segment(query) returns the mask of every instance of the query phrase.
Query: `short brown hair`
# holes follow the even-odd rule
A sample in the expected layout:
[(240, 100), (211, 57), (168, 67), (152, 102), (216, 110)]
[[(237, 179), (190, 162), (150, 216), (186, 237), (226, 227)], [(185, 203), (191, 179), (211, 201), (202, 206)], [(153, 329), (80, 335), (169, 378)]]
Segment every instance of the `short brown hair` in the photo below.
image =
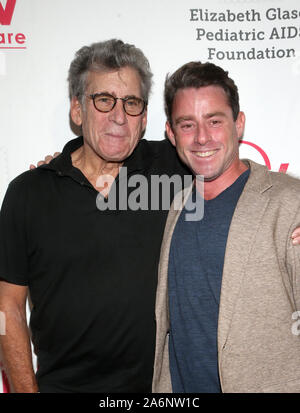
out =
[(164, 99), (166, 116), (170, 124), (172, 125), (172, 108), (175, 95), (179, 89), (192, 88), (198, 88), (213, 85), (220, 86), (225, 92), (227, 96), (229, 104), (232, 110), (234, 120), (236, 120), (239, 112), (240, 111), (238, 89), (233, 80), (228, 76), (228, 72), (223, 70), (222, 68), (212, 63), (190, 62), (178, 68), (171, 76), (167, 75), (165, 82)]

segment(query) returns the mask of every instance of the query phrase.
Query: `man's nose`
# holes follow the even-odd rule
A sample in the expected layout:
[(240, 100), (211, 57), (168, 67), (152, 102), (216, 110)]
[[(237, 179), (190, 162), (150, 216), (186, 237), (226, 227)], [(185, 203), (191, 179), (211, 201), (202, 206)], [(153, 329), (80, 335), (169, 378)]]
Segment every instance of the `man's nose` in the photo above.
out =
[(209, 132), (205, 126), (199, 126), (196, 133), (194, 138), (194, 142), (200, 144), (200, 145), (204, 145), (209, 141), (211, 140), (211, 137)]
[(123, 103), (121, 100), (117, 100), (116, 104), (113, 109), (109, 112), (109, 119), (120, 125), (126, 124), (127, 120), (126, 114), (124, 110)]

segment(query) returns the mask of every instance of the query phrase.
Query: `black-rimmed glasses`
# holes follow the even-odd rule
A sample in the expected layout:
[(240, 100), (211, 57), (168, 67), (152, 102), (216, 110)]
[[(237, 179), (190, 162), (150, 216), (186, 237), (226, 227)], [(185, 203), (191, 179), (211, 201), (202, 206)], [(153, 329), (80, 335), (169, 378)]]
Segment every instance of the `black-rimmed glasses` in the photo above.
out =
[(147, 104), (143, 99), (134, 96), (130, 96), (125, 98), (114, 97), (114, 96), (107, 93), (96, 93), (87, 96), (93, 100), (94, 105), (95, 109), (101, 112), (110, 112), (114, 108), (116, 104), (118, 99), (122, 101), (124, 110), (128, 115), (133, 116), (137, 116), (141, 115), (144, 111)]

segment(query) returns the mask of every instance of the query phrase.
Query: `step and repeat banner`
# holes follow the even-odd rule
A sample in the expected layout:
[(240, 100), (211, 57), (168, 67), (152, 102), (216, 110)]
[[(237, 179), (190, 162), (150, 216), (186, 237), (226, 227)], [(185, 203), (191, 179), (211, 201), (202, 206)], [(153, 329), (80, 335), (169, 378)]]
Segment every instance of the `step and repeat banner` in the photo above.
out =
[[(196, 60), (212, 62), (226, 69), (239, 87), (241, 108), (246, 114), (246, 130), (240, 148), (242, 156), (267, 165), (269, 169), (300, 176), (300, 94), (300, 0), (109, 0), (0, 0), (0, 204), (10, 180), (46, 156), (62, 149), (64, 144), (74, 136), (69, 124), (69, 106), (67, 84), (67, 74), (70, 62), (79, 48), (97, 41), (117, 38), (141, 48), (150, 61), (154, 77), (154, 85), (148, 108), (148, 124), (144, 139), (159, 140), (164, 138), (163, 84), (166, 74), (173, 71), (186, 62)], [(9, 392), (9, 387), (3, 370), (0, 374), (0, 392)]]

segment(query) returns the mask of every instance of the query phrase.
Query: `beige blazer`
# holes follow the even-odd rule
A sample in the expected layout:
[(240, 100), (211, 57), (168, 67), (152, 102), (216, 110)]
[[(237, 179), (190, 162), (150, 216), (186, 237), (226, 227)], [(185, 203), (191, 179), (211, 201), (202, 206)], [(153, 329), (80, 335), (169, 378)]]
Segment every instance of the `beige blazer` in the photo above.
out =
[[(282, 173), (271, 172), (265, 167), (248, 160), (244, 160), (250, 167), (250, 175), (236, 207), (228, 235), (223, 272), (218, 323), (218, 362), (222, 392), (300, 392), (300, 311), (300, 271), (300, 246), (293, 246), (290, 239), (292, 231), (300, 224), (300, 181)], [(172, 204), (167, 221), (162, 245), (156, 301), (156, 316), (157, 330), (153, 385), (153, 392), (172, 392), (169, 368), (168, 342), (169, 338), (169, 318), (167, 285), (169, 250), (173, 232), (182, 208), (175, 210)], [(190, 193), (179, 193), (173, 202), (178, 202), (178, 197), (186, 199)]]

